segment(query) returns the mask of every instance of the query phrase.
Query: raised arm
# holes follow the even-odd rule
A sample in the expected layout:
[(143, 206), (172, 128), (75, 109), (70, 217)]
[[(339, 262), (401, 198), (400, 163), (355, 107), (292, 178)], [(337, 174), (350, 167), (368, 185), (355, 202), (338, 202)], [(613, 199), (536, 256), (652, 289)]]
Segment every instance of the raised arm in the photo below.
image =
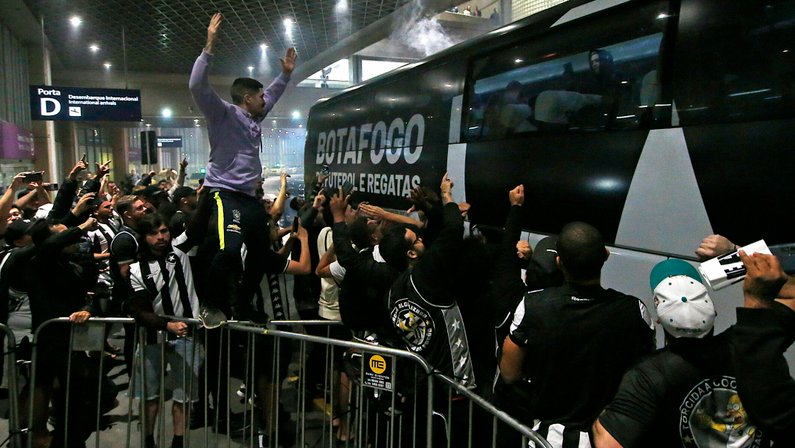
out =
[(361, 203), (358, 208), (363, 214), (371, 218), (407, 225), (412, 225), (420, 228), (424, 227), (424, 223), (408, 216), (386, 211), (380, 207), (365, 203)]
[(17, 189), (22, 185), (23, 181), (24, 173), (18, 173), (12, 180), (12, 181), (4, 193), (0, 198), (0, 235), (4, 234), (8, 223), (8, 215), (14, 202), (14, 196)]
[[(270, 210), (270, 214), (276, 222), (280, 218), (284, 210), (284, 206), (287, 195), (287, 181), (288, 173), (282, 172), (280, 176), (280, 189), (276, 198), (273, 202)], [(305, 223), (305, 225), (309, 225), (309, 223)]]
[(782, 270), (776, 256), (757, 253), (749, 256), (742, 250), (738, 253), (748, 271), (743, 286), (745, 308), (738, 308), (734, 342), (738, 388), (743, 404), (749, 415), (763, 431), (776, 437), (791, 438), (795, 427), (795, 381), (790, 374), (784, 353), (795, 339), (795, 311), (781, 302), (791, 299), (775, 299), (781, 295), (782, 286), (787, 285), (789, 278)]
[(190, 76), (189, 87), (194, 100), (206, 118), (212, 119), (221, 115), (225, 110), (225, 103), (212, 88), (209, 81), (209, 66), (212, 61), (214, 46), (217, 40), (218, 33), (222, 19), (221, 13), (217, 12), (213, 16), (207, 29), (207, 42), (201, 55), (196, 59)]

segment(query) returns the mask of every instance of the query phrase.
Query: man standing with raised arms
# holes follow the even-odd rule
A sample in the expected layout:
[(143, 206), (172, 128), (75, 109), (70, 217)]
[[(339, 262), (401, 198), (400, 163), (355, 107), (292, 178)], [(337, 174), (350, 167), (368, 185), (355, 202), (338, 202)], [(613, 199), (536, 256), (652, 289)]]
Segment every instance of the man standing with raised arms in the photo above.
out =
[[(268, 218), (264, 209), (255, 197), (255, 188), (262, 175), (262, 168), (259, 156), (261, 149), (261, 122), (283, 93), (294, 69), (297, 55), (294, 48), (289, 48), (281, 62), (282, 72), (264, 92), (262, 83), (252, 78), (239, 78), (234, 81), (231, 90), (232, 104), (222, 100), (210, 85), (208, 73), (222, 17), (220, 12), (214, 14), (208, 27), (206, 45), (194, 64), (189, 84), (193, 98), (206, 118), (211, 149), (203, 188), (209, 188), (214, 205), (214, 217), (211, 221), (218, 233), (220, 251), (213, 257), (209, 270), (208, 292), (204, 297), (213, 306), (244, 319), (255, 288), (266, 270), (281, 271), (286, 268), (285, 259), (268, 250), (269, 240), (267, 229)], [(245, 276), (241, 255), (241, 247), (246, 244)]]

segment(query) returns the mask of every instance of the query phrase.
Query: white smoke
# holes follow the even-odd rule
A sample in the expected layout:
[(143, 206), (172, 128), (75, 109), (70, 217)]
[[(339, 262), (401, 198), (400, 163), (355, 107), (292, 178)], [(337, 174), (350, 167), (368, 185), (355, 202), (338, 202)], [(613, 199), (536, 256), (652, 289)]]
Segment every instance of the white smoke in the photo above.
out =
[(420, 52), (425, 56), (429, 56), (452, 46), (457, 43), (451, 37), (446, 34), (444, 30), (435, 17), (426, 17), (424, 13), (425, 9), (422, 0), (416, 0), (408, 7), (408, 12), (404, 18), (400, 20), (401, 26), (393, 32), (391, 38), (400, 42), (407, 46)]

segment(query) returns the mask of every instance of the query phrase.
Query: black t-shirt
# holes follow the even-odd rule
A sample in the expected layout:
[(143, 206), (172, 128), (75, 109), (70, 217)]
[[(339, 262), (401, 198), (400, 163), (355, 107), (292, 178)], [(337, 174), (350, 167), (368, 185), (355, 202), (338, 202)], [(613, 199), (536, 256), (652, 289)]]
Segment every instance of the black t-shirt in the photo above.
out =
[(738, 395), (730, 347), (731, 329), (720, 335), (703, 339), (677, 340), (667, 348), (644, 359), (624, 376), (616, 396), (599, 417), (600, 423), (624, 447), (674, 448), (679, 447), (768, 447), (768, 441), (749, 419)]
[(654, 338), (650, 316), (640, 300), (611, 289), (604, 289), (599, 286), (579, 286), (565, 285), (527, 294), (515, 312), (510, 337), (514, 343), (526, 349), (524, 367), (529, 383), (528, 417), (541, 420), (542, 424), (557, 423), (573, 430), (588, 431), (599, 413), (614, 395), (622, 376), (639, 358), (653, 350)]

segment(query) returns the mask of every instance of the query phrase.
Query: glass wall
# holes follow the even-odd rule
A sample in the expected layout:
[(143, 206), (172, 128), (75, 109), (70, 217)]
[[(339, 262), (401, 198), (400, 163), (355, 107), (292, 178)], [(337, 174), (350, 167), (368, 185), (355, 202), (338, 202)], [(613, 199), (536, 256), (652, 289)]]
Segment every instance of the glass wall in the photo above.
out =
[(112, 148), (108, 142), (108, 131), (100, 127), (77, 127), (78, 157), (86, 153), (89, 170), (93, 170), (96, 163), (102, 164), (112, 159)]
[(362, 81), (365, 81), (391, 71), (408, 63), (404, 61), (393, 61), (381, 60), (361, 59), (361, 73)]

